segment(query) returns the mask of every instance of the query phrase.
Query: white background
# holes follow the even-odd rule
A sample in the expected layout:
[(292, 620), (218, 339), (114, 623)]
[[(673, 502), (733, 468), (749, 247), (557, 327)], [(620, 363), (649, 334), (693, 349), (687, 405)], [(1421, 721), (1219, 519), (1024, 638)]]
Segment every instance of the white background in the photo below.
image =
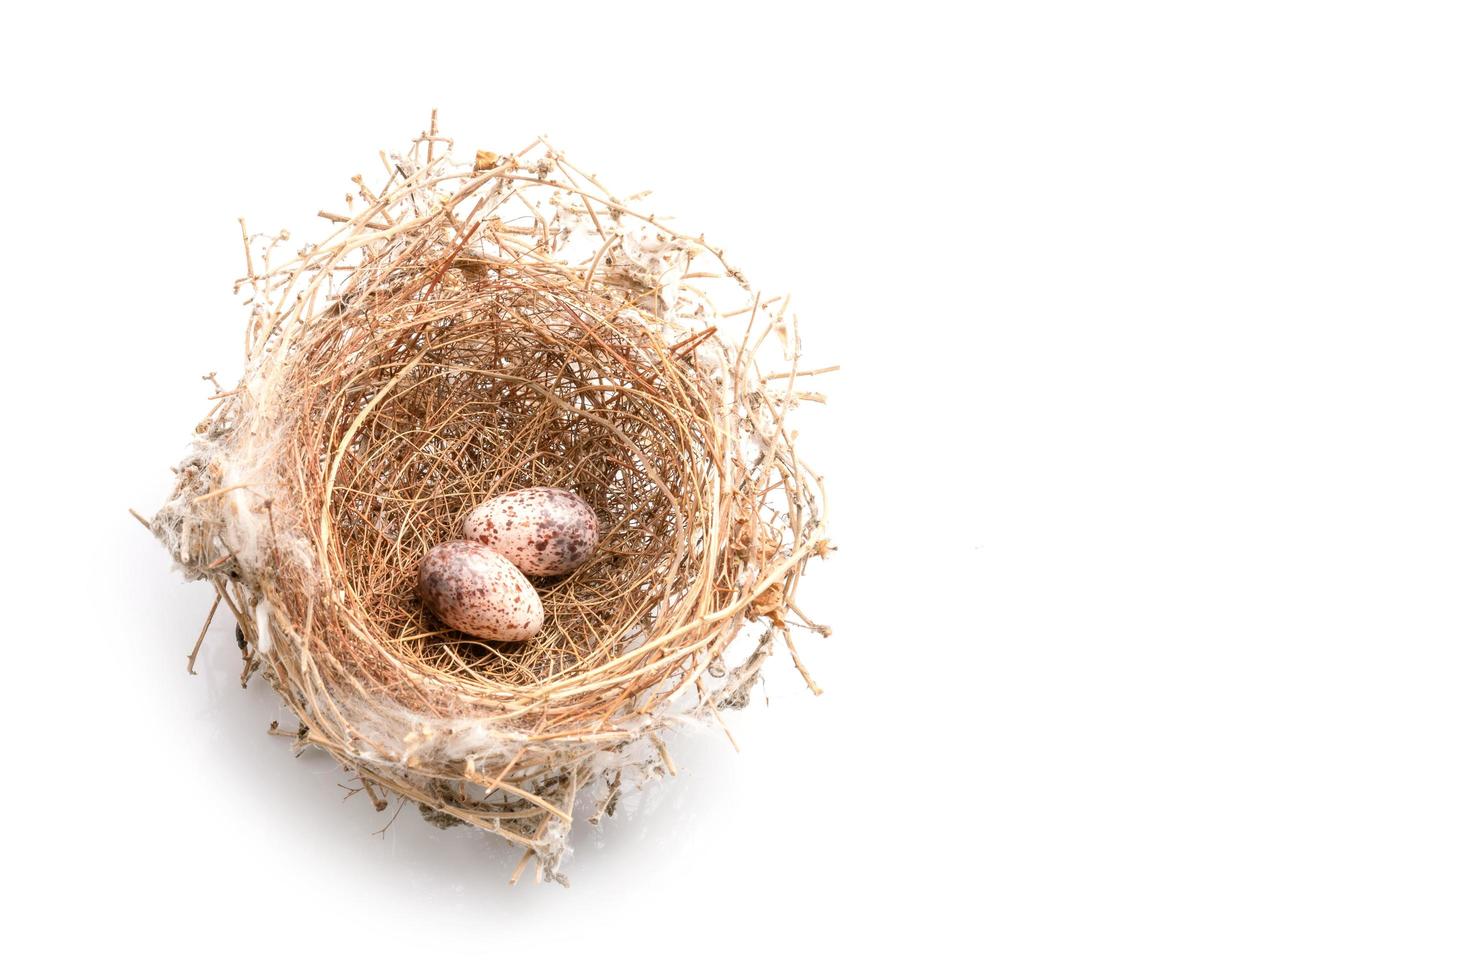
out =
[[(157, 975), (375, 975), (413, 963), (426, 976), (513, 969), (533, 976), (852, 975), (1031, 977), (1453, 977), (1471, 972), (1471, 718), (1468, 262), (1471, 258), (1471, 34), (1457, 4), (1377, 3), (750, 5), (498, 4), (343, 5), (323, 14), (269, 4), (11, 8), (0, 44), (5, 435), (4, 808), (5, 955), (37, 974), (137, 963)], [(837, 632), (804, 648), (822, 698), (777, 663), (762, 702), (732, 720), (740, 755), (717, 734), (675, 743), (682, 774), (628, 815), (577, 839), (569, 889), (504, 884), (517, 853), (485, 837), (434, 830), (407, 811), (395, 824), (335, 787), (341, 773), (264, 732), (277, 713), (267, 689), (239, 690), (237, 654), (224, 616), (205, 641), (198, 678), (182, 669), (210, 595), (180, 581), (125, 507), (152, 513), (206, 403), (202, 373), (238, 371), (243, 313), (229, 287), (242, 268), (236, 216), (308, 241), (355, 175), (421, 131), (433, 105), (462, 148), (516, 149), (543, 132), (621, 191), (655, 188), (658, 209), (725, 246), (763, 290), (794, 290), (810, 364), (841, 362), (828, 406), (801, 410), (804, 453), (829, 475), (838, 553), (805, 581), (802, 605)]]

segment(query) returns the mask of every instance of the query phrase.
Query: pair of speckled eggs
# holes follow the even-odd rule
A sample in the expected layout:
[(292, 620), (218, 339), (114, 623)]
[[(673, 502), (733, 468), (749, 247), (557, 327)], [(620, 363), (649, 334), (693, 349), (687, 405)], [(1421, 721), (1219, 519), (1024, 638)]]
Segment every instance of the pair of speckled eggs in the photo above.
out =
[(534, 487), (497, 495), (473, 509), (462, 522), (463, 539), (433, 546), (420, 562), (418, 592), (432, 613), (451, 628), (485, 639), (515, 641), (530, 639), (541, 629), (545, 617), (539, 595), (527, 576), (557, 576), (569, 573), (589, 558), (598, 544), (598, 520), (589, 506), (574, 493), (554, 487)]

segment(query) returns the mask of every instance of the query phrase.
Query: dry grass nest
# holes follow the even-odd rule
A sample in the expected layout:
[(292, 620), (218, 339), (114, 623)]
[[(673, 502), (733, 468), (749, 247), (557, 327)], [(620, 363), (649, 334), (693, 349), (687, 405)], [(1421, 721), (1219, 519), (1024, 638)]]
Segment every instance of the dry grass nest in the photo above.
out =
[[(512, 880), (534, 860), (537, 876), (556, 878), (574, 816), (598, 822), (627, 791), (674, 770), (661, 733), (744, 705), (767, 657), (780, 649), (818, 692), (797, 654), (794, 633), (829, 631), (806, 618), (794, 596), (808, 559), (827, 554), (823, 481), (799, 458), (786, 418), (797, 403), (822, 397), (802, 387), (830, 367), (802, 368), (796, 324), (785, 297), (763, 297), (705, 240), (676, 233), (634, 197), (619, 199), (542, 139), (518, 153), (460, 159), (434, 125), (404, 155), (381, 155), (386, 180), (357, 178), (342, 213), (324, 211), (329, 237), (291, 253), (282, 235), (244, 237), (248, 274), (238, 283), (250, 309), (244, 371), (237, 387), (216, 392), (170, 498), (149, 524), (190, 577), (207, 579), (237, 622), (246, 682), (259, 670), (300, 720), (294, 738), (336, 757), (380, 810), (396, 796), (438, 824), (471, 823), (526, 849)], [(533, 485), (572, 489), (595, 509), (603, 535), (594, 557), (566, 577), (536, 580), (547, 625), (527, 642), (489, 642), (449, 630), (428, 614), (413, 589), (418, 562), (431, 545), (455, 538), (464, 513), (492, 494)]]

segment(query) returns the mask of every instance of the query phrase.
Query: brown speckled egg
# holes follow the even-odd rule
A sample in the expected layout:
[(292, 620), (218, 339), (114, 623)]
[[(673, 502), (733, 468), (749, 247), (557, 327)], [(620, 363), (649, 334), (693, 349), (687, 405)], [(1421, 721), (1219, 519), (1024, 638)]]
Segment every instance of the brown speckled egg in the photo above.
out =
[(536, 634), (543, 625), (543, 608), (535, 588), (511, 562), (491, 548), (477, 542), (460, 540), (437, 545), (426, 554), (420, 565), (418, 585), (420, 595), (434, 615), (450, 627), (484, 639), (497, 640), (525, 640)]
[(485, 544), (506, 557), (528, 575), (549, 576), (566, 574), (588, 559), (599, 541), (596, 515), (576, 494), (558, 488), (536, 487), (501, 494), (473, 509), (462, 524), (465, 537)]

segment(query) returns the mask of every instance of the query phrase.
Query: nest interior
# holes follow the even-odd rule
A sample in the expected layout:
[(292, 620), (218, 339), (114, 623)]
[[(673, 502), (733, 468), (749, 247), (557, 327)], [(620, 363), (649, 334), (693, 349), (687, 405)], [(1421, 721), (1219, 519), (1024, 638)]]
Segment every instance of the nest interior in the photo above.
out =
[[(778, 641), (815, 692), (792, 637), (799, 630), (827, 633), (796, 606), (795, 589), (810, 557), (827, 555), (823, 481), (799, 456), (785, 417), (802, 400), (823, 400), (797, 383), (831, 368), (805, 369), (786, 298), (760, 296), (720, 252), (617, 197), (542, 139), (508, 157), (481, 151), (461, 162), (434, 125), (403, 155), (383, 156), (387, 180), (376, 190), (358, 176), (347, 214), (321, 212), (334, 228), (325, 240), (286, 255), (281, 236), (244, 235), (250, 316), (241, 384), (215, 395), (173, 493), (150, 524), (189, 576), (209, 580), (244, 636), (242, 682), (259, 669), (301, 721), (297, 740), (333, 754), (381, 809), (395, 793), (437, 823), (469, 822), (524, 847), (538, 874), (558, 878), (575, 807), (585, 804), (594, 822), (613, 809), (619, 794), (673, 769), (661, 732), (741, 705)], [(567, 576), (534, 580), (547, 614), (543, 631), (523, 643), (486, 642), (447, 629), (426, 612), (413, 589), (419, 559), (434, 544), (455, 538), (464, 513), (491, 495), (527, 486), (565, 487), (596, 510), (602, 538), (592, 559)]]
[[(376, 335), (397, 335), (403, 341), (360, 358), (352, 347), (330, 346), (296, 365), (305, 377), (332, 378), (325, 403), (303, 406), (301, 445), (326, 455), (336, 469), (302, 467), (301, 499), (325, 508), (330, 557), (378, 642), (391, 647), (400, 662), (471, 685), (535, 687), (609, 662), (628, 638), (653, 632), (661, 607), (700, 592), (706, 570), (697, 559), (719, 436), (690, 365), (667, 357), (647, 336), (595, 311), (598, 297), (579, 296), (581, 309), (517, 285), (453, 274), (424, 305), (414, 289), (375, 298), (371, 314)], [(526, 643), (491, 643), (445, 629), (428, 615), (412, 589), (419, 558), (436, 543), (455, 538), (466, 511), (496, 493), (534, 485), (570, 488), (595, 508), (602, 538), (593, 558), (568, 576), (536, 581), (547, 617), (543, 631)], [(714, 584), (717, 603), (729, 594), (730, 580)], [(356, 311), (342, 320), (367, 320), (369, 313)]]

